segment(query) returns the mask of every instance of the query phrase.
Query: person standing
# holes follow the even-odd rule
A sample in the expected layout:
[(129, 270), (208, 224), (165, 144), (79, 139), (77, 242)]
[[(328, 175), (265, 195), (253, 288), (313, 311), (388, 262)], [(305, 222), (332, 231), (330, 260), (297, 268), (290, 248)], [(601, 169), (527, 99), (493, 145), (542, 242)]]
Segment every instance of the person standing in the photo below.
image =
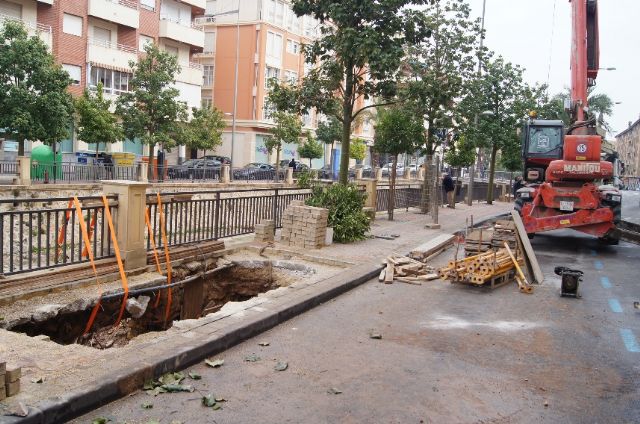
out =
[(446, 201), (449, 208), (455, 208), (455, 202), (454, 198), (455, 190), (455, 185), (453, 180), (448, 173), (442, 173), (442, 183), (443, 189), (445, 196)]
[(288, 165), (289, 168), (293, 168), (295, 171), (296, 165), (295, 160), (296, 159), (292, 158)]
[(521, 188), (525, 186), (525, 184), (522, 176), (517, 176), (514, 183), (513, 188), (513, 195), (514, 199), (515, 199), (517, 191)]

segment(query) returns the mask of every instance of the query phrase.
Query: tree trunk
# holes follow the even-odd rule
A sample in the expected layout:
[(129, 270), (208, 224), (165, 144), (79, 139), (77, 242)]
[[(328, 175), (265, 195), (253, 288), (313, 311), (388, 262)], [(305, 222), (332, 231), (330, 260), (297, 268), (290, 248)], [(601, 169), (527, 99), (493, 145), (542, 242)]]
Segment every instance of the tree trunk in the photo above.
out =
[(352, 66), (349, 63), (345, 65), (346, 69), (345, 82), (345, 88), (343, 100), (343, 122), (342, 145), (340, 168), (339, 182), (346, 185), (348, 182), (348, 172), (350, 156), (350, 139), (353, 109), (352, 99), (353, 95), (353, 88), (354, 78)]
[(498, 147), (495, 143), (492, 146), (491, 153), (490, 166), (488, 184), (487, 200), (487, 204), (492, 204), (494, 197), (493, 195), (494, 177), (496, 160)]
[(395, 186), (396, 182), (397, 170), (398, 155), (393, 155), (393, 167), (391, 171), (391, 177), (389, 193), (388, 204), (388, 220), (392, 222), (394, 218), (395, 200)]
[(425, 157), (425, 162), (424, 164), (425, 168), (421, 204), (421, 213), (428, 214), (431, 210), (431, 204), (435, 198), (432, 191), (433, 187), (434, 176), (432, 170), (431, 164), (433, 160), (433, 131), (432, 133), (433, 126), (433, 122), (430, 118), (427, 123), (428, 124), (426, 146), (427, 153)]
[(153, 144), (149, 144), (149, 157), (148, 176), (148, 180), (153, 182), (154, 178), (154, 172), (156, 169), (153, 162), (154, 161), (154, 157), (155, 151), (154, 153), (155, 147), (155, 143)]
[(276, 165), (275, 182), (279, 182), (279, 178), (280, 160), (280, 156), (281, 146), (277, 146), (276, 149)]
[(25, 146), (25, 138), (20, 135), (18, 135), (18, 156), (20, 157), (24, 156)]

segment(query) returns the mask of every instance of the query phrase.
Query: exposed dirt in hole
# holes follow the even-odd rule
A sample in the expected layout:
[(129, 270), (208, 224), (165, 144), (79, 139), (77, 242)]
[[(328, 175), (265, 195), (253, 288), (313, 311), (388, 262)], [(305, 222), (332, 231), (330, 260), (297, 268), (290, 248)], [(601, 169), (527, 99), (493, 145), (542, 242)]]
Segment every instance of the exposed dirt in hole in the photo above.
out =
[[(127, 310), (118, 326), (113, 325), (117, 319), (121, 306), (121, 299), (112, 299), (102, 302), (91, 331), (87, 335), (83, 334), (91, 313), (92, 307), (76, 312), (60, 313), (46, 320), (38, 322), (29, 321), (8, 329), (31, 336), (46, 335), (54, 342), (65, 345), (77, 343), (98, 349), (106, 349), (125, 346), (134, 338), (142, 334), (154, 331), (162, 331), (171, 327), (174, 321), (183, 318), (186, 308), (196, 315), (188, 318), (198, 318), (219, 311), (227, 302), (242, 302), (273, 289), (288, 285), (306, 275), (313, 274), (314, 270), (303, 265), (294, 263), (274, 261), (242, 261), (213, 275), (171, 289), (172, 297), (169, 319), (165, 322), (165, 314), (167, 302), (167, 291), (143, 293), (151, 298), (142, 316), (136, 319)], [(195, 286), (199, 286), (196, 297), (184, 295)], [(186, 305), (184, 301), (200, 303)], [(156, 306), (157, 295), (161, 299)]]

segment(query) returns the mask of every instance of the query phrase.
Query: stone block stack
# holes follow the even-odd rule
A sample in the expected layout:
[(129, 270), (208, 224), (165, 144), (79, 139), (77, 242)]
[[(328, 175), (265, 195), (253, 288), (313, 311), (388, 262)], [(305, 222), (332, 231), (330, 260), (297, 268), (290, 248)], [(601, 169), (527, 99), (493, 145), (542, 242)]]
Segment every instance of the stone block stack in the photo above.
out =
[(7, 366), (6, 362), (0, 362), (0, 401), (4, 400), (7, 397), (15, 396), (19, 393), (20, 389), (21, 367)]
[(267, 242), (273, 242), (275, 233), (275, 220), (265, 220), (260, 223), (255, 225), (255, 241), (266, 243)]
[(328, 213), (328, 209), (307, 206), (301, 201), (294, 201), (286, 208), (282, 217), (282, 229), (280, 242), (285, 245), (302, 248), (319, 249), (325, 245), (327, 229)]

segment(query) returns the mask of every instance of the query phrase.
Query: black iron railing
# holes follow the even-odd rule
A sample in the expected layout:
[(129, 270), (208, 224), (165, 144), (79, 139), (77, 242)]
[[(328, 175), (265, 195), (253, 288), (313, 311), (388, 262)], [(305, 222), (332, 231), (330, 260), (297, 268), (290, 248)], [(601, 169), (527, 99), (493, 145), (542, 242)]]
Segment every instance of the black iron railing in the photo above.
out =
[(140, 164), (136, 164), (132, 166), (119, 166), (111, 165), (91, 164), (65, 163), (56, 164), (41, 164), (33, 163), (31, 166), (31, 180), (37, 182), (55, 183), (82, 182), (96, 182), (102, 180), (129, 180), (138, 181), (140, 178)]
[[(0, 255), (2, 259), (2, 274), (8, 275), (80, 263), (89, 261), (88, 247), (96, 260), (113, 256), (110, 234), (104, 215), (104, 208), (101, 197), (79, 197), (81, 204), (82, 218), (85, 222), (90, 236), (90, 246), (86, 245), (81, 232), (75, 208), (68, 198), (49, 198), (0, 200)], [(117, 213), (117, 197), (109, 197), (111, 212), (115, 221)]]
[[(284, 210), (293, 200), (306, 200), (312, 193), (307, 189), (250, 189), (230, 191), (209, 191), (161, 193), (165, 223), (165, 232), (169, 246), (173, 246), (205, 241), (253, 233), (256, 224), (267, 219), (275, 219), (276, 227), (281, 228), (281, 218)], [(157, 247), (163, 245), (157, 199), (157, 195), (149, 195), (147, 201), (152, 231)], [(151, 249), (151, 242), (147, 234), (147, 249)]]
[[(407, 209), (411, 207), (416, 207), (420, 206), (422, 191), (422, 187), (418, 185), (416, 186), (396, 186), (394, 200), (395, 200), (394, 209)], [(377, 187), (376, 206), (376, 211), (388, 211), (390, 195), (390, 187)]]

